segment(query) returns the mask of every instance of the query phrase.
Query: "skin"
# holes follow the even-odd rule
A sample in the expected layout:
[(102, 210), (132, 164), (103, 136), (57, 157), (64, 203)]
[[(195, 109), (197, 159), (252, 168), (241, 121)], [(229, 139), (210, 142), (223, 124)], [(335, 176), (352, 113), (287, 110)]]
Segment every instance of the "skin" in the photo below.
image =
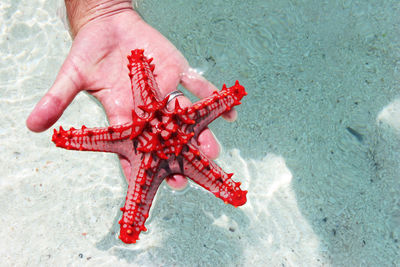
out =
[[(202, 98), (209, 96), (217, 88), (191, 68), (186, 60), (170, 41), (149, 25), (133, 10), (131, 1), (103, 0), (66, 0), (67, 15), (70, 23), (70, 31), (73, 41), (70, 51), (59, 72), (53, 85), (37, 104), (26, 121), (27, 127), (34, 132), (41, 132), (52, 126), (59, 118), (78, 93), (84, 90), (98, 99), (103, 106), (111, 125), (127, 123), (131, 121), (131, 112), (134, 107), (127, 67), (127, 56), (131, 50), (138, 48), (145, 50), (146, 56), (154, 58), (156, 79), (161, 95), (165, 96), (176, 89), (179, 83), (196, 96)], [(205, 129), (199, 136), (198, 141), (201, 149), (209, 158), (214, 159), (218, 156), (220, 148), (215, 138), (209, 129)], [(187, 184), (187, 179), (179, 174), (167, 179), (167, 183), (174, 189), (183, 189)], [(119, 158), (126, 178), (129, 177), (130, 167), (127, 159)], [(236, 110), (231, 110), (222, 116), (230, 122), (236, 119)], [(182, 107), (188, 106), (191, 102), (185, 97), (181, 96), (177, 98)], [(169, 105), (175, 105), (173, 100)]]

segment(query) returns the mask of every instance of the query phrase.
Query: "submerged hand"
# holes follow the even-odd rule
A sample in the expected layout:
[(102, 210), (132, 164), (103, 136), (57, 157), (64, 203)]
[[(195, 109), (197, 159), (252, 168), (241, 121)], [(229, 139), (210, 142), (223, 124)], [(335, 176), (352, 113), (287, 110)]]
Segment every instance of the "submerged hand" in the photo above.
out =
[[(126, 7), (97, 16), (72, 29), (72, 33), (75, 37), (70, 51), (52, 87), (39, 102), (31, 113), (27, 120), (27, 125), (30, 130), (37, 132), (46, 130), (56, 122), (70, 103), (79, 92), (85, 90), (98, 99), (102, 104), (111, 125), (122, 124), (130, 122), (133, 103), (127, 67), (127, 56), (134, 48), (144, 49), (146, 56), (154, 58), (156, 79), (162, 95), (166, 95), (175, 90), (179, 83), (181, 84), (199, 98), (204, 98), (217, 89), (210, 83), (192, 69), (179, 51), (164, 37), (160, 33), (144, 22), (132, 8)], [(205, 129), (199, 136), (198, 140), (202, 151), (211, 159), (217, 158), (219, 151), (219, 146), (209, 129)], [(184, 187), (187, 183), (186, 178), (180, 175), (175, 175), (166, 181), (174, 188)], [(126, 177), (130, 176), (130, 167), (127, 159), (121, 158), (121, 164)], [(185, 97), (177, 97), (181, 106), (188, 106), (191, 102)], [(223, 116), (228, 120), (234, 120), (237, 113), (233, 110)]]

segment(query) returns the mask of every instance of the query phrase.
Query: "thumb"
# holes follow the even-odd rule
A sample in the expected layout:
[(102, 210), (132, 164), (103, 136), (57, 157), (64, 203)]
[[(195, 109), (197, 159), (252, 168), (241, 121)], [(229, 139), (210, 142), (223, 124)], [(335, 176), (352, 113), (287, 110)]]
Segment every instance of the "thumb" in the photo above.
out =
[(72, 101), (77, 94), (81, 89), (82, 86), (77, 69), (67, 58), (58, 74), (58, 75), (53, 85), (37, 104), (27, 119), (26, 124), (31, 131), (38, 132), (44, 131), (54, 124), (61, 116), (64, 111)]

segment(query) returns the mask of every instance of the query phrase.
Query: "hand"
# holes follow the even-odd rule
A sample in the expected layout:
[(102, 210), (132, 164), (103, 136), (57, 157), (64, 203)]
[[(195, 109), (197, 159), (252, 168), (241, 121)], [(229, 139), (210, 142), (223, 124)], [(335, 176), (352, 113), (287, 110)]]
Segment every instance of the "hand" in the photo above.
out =
[[(163, 96), (177, 89), (177, 84), (181, 84), (199, 98), (204, 98), (218, 89), (191, 68), (181, 53), (161, 34), (143, 21), (137, 13), (131, 8), (126, 8), (119, 12), (104, 14), (86, 22), (76, 29), (76, 35), (69, 53), (59, 72), (54, 84), (36, 106), (27, 119), (27, 125), (30, 130), (37, 132), (46, 130), (56, 122), (77, 94), (85, 89), (102, 103), (111, 125), (123, 124), (131, 121), (131, 113), (133, 105), (127, 66), (127, 56), (131, 50), (138, 48), (145, 50), (145, 56), (154, 58), (156, 79)], [(205, 129), (199, 136), (198, 140), (202, 152), (212, 159), (218, 157), (220, 147), (209, 129)], [(186, 178), (180, 175), (175, 175), (166, 180), (172, 188), (181, 188), (186, 186), (187, 182)], [(126, 178), (130, 176), (130, 167), (127, 159), (119, 158)], [(232, 121), (236, 116), (236, 111), (233, 110), (223, 115), (226, 119)], [(185, 97), (178, 97), (181, 106), (188, 106), (191, 102)], [(174, 100), (169, 104), (173, 105)]]

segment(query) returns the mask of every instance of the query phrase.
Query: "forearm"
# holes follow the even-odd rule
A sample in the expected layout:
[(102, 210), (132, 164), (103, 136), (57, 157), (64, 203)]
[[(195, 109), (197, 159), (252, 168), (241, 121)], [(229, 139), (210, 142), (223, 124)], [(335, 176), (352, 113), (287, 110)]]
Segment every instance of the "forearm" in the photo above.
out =
[(128, 9), (132, 10), (133, 9), (131, 0), (65, 0), (66, 9), (71, 31), (72, 37), (75, 37), (78, 32), (84, 25), (90, 21), (95, 20), (101, 17), (110, 15), (121, 12)]

